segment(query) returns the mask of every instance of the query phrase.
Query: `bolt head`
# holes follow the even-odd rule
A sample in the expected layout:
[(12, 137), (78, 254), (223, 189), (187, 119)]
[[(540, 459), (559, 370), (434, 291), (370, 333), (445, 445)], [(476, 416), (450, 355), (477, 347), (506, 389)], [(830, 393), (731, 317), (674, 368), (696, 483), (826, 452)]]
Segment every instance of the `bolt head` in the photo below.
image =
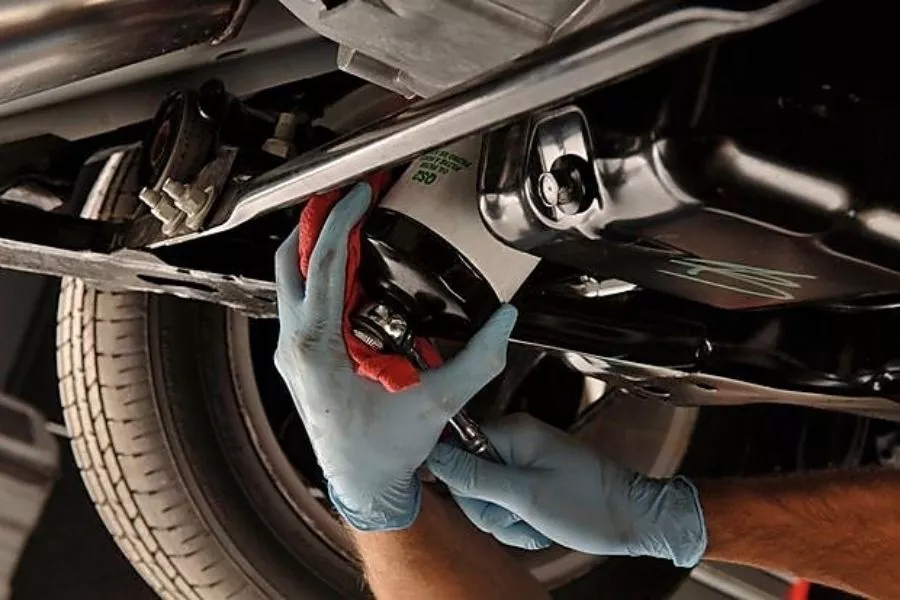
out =
[(141, 201), (152, 209), (156, 207), (160, 202), (163, 196), (157, 190), (147, 187), (143, 187), (140, 191), (138, 195)]
[(538, 185), (541, 199), (548, 207), (553, 207), (557, 205), (559, 201), (560, 188), (559, 184), (552, 172), (544, 172), (539, 176)]
[(291, 158), (296, 154), (296, 150), (291, 143), (273, 137), (266, 140), (262, 146), (262, 150), (267, 153), (280, 158)]
[(583, 211), (590, 205), (590, 201), (594, 194), (589, 190), (590, 186), (589, 164), (581, 157), (573, 155), (565, 155), (556, 159), (549, 170), (540, 174), (537, 180), (537, 194), (540, 199), (543, 210), (549, 217), (557, 220), (567, 215), (575, 215)]
[(165, 236), (170, 236), (174, 235), (180, 231), (184, 221), (185, 216), (183, 212), (178, 211), (178, 214), (173, 218), (163, 223), (161, 231)]
[(182, 210), (188, 217), (196, 216), (203, 208), (207, 200), (206, 196), (200, 192), (189, 188), (186, 193), (179, 197), (174, 199), (175, 206)]
[(161, 187), (163, 192), (167, 194), (174, 199), (180, 197), (185, 193), (186, 189), (185, 185), (171, 178), (167, 178), (163, 183)]
[(169, 197), (176, 207), (187, 215), (189, 228), (196, 229), (192, 221), (196, 217), (201, 214), (203, 210), (212, 197), (213, 188), (209, 187), (205, 190), (201, 191), (189, 184), (184, 184), (168, 178), (162, 185), (163, 192)]
[(581, 173), (574, 167), (570, 168), (568, 166), (561, 168), (553, 169), (551, 173), (559, 188), (556, 205), (562, 211), (567, 214), (573, 214), (579, 211), (584, 200), (587, 192)]
[(538, 188), (541, 201), (549, 208), (553, 209), (554, 213), (574, 214), (578, 209), (580, 202), (579, 197), (580, 181), (573, 178), (568, 174), (555, 170), (542, 173), (538, 180)]
[(404, 316), (394, 311), (389, 307), (381, 303), (372, 303), (363, 308), (359, 314), (359, 318), (363, 319), (378, 331), (384, 334), (395, 343), (400, 344), (406, 337), (408, 330), (408, 325)]

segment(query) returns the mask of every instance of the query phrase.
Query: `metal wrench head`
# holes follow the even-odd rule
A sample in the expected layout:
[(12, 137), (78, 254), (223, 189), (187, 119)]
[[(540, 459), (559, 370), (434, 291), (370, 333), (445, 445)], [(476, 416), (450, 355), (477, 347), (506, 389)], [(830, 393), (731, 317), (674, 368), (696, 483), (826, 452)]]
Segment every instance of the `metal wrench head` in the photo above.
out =
[[(419, 370), (428, 370), (428, 365), (415, 349), (414, 338), (408, 324), (406, 317), (386, 304), (378, 302), (366, 304), (352, 319), (352, 331), (355, 336), (368, 346), (379, 351), (396, 352), (405, 355)], [(450, 424), (465, 449), (474, 454), (499, 463), (503, 462), (493, 445), (477, 424), (463, 410), (451, 417)]]

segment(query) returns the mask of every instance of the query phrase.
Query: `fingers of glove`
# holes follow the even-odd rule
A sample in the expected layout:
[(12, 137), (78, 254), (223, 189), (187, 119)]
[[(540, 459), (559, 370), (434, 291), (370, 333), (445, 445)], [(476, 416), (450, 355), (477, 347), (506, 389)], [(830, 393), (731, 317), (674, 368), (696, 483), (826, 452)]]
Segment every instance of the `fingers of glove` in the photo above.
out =
[(451, 489), (455, 501), (463, 512), (476, 527), (485, 532), (490, 533), (497, 529), (502, 529), (520, 521), (519, 517), (510, 511), (498, 505), (486, 501), (468, 497), (456, 493)]
[(304, 283), (299, 271), (299, 230), (295, 227), (289, 236), (280, 245), (275, 255), (275, 276), (279, 318), (286, 316), (285, 307), (298, 305), (303, 301), (304, 293)]
[(522, 514), (524, 506), (528, 501), (528, 480), (525, 474), (515, 467), (490, 462), (457, 448), (440, 443), (435, 446), (426, 463), (431, 472), (459, 495), (490, 502), (501, 506), (516, 514)]
[(483, 429), (495, 447), (508, 464), (523, 467), (540, 466), (545, 468), (554, 467), (561, 457), (565, 457), (577, 443), (570, 435), (536, 419), (524, 412), (505, 416), (496, 422), (485, 425)]
[(510, 305), (503, 305), (491, 317), (488, 321), (459, 354), (439, 369), (426, 372), (422, 376), (423, 384), (435, 392), (432, 396), (440, 405), (442, 417), (446, 419), (455, 414), (467, 403), (476, 392), (486, 385), (503, 370), (506, 364), (506, 352), (509, 336), (517, 317), (517, 310)]
[(306, 314), (327, 329), (327, 335), (340, 335), (341, 321), (343, 313), (349, 240), (351, 231), (365, 214), (371, 204), (371, 187), (365, 182), (358, 184), (333, 207), (321, 231), (310, 258), (307, 286)]
[(553, 542), (548, 538), (522, 520), (507, 527), (494, 530), (490, 532), (497, 540), (506, 545), (527, 550), (539, 550), (547, 548), (551, 546)]

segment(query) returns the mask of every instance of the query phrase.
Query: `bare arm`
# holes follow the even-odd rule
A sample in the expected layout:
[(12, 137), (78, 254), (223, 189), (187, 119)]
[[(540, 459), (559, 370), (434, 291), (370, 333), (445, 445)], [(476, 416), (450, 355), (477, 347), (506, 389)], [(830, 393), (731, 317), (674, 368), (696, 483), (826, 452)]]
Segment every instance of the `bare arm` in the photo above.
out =
[(368, 532), (352, 531), (371, 588), (377, 598), (395, 600), (419, 600), (426, 598), (437, 600), (494, 600), (498, 598), (514, 598), (524, 600), (549, 600), (548, 596), (537, 581), (492, 538), (474, 528), (451, 501), (443, 500), (427, 488), (423, 493), (422, 510), (414, 524), (408, 529), (394, 532)]
[(900, 471), (873, 470), (821, 472), (805, 475), (698, 482), (701, 502), (706, 519), (709, 541), (706, 558), (786, 572), (817, 582), (876, 598), (896, 598), (900, 593), (900, 481)]

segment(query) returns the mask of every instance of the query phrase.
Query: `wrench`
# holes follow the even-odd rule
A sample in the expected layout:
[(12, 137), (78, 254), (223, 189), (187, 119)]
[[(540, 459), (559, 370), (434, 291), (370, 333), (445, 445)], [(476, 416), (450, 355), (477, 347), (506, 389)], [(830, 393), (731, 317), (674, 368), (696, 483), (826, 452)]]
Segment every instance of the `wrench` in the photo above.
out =
[[(375, 302), (367, 305), (352, 318), (352, 330), (354, 335), (369, 347), (379, 351), (395, 352), (403, 355), (422, 371), (428, 370), (429, 366), (415, 348), (414, 339), (407, 320), (403, 315), (386, 304), (379, 302)], [(475, 455), (500, 464), (504, 462), (494, 446), (478, 425), (463, 409), (462, 410), (451, 418), (449, 423), (465, 450)]]

